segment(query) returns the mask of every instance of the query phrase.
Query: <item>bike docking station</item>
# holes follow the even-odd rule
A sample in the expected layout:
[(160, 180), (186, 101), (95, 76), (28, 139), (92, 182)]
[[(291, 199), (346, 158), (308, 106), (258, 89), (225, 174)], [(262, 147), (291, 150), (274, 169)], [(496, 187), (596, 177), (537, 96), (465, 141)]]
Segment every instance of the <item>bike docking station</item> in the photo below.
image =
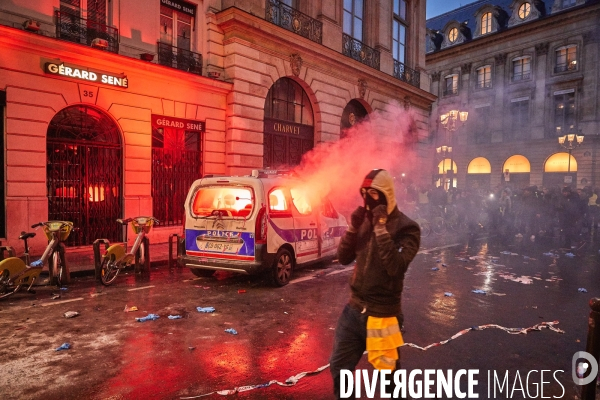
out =
[(169, 271), (172, 271), (176, 266), (179, 270), (183, 267), (177, 260), (179, 254), (183, 254), (183, 250), (184, 242), (182, 237), (176, 233), (174, 233), (169, 236), (168, 249), (169, 249), (168, 264)]
[[(116, 278), (120, 271), (130, 266), (134, 266), (134, 274), (140, 273), (149, 276), (150, 272), (150, 243), (147, 235), (150, 231), (152, 226), (160, 222), (154, 217), (139, 216), (139, 217), (115, 220), (122, 225), (124, 241), (112, 244), (108, 239), (96, 239), (93, 244), (95, 272), (95, 279), (99, 281), (106, 286), (110, 285)], [(127, 226), (130, 222), (133, 231), (137, 236), (131, 248), (128, 251)], [(101, 251), (101, 245), (105, 245), (103, 251)]]

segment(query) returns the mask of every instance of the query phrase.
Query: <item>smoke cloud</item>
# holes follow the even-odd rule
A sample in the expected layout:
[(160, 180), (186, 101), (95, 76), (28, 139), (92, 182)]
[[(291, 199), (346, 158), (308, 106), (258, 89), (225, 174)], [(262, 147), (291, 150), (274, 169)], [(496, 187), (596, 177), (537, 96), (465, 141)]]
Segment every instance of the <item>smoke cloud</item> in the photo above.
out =
[(301, 164), (293, 171), (306, 182), (310, 191), (329, 198), (337, 210), (346, 215), (362, 203), (359, 190), (365, 176), (373, 169), (387, 169), (395, 179), (396, 198), (400, 199), (403, 186), (409, 181), (419, 182), (417, 175), (420, 171), (415, 151), (410, 149), (416, 137), (415, 119), (413, 113), (396, 104), (390, 104), (383, 110), (369, 114), (369, 118), (362, 121), (346, 131), (346, 136), (335, 142), (322, 142), (303, 156)]

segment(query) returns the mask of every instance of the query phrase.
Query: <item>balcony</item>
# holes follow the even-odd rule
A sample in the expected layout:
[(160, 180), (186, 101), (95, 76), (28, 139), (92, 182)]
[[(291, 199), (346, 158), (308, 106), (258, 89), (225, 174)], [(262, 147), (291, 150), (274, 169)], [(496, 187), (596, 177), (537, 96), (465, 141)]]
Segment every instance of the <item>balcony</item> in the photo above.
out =
[(343, 34), (343, 45), (342, 52), (344, 55), (371, 67), (378, 70), (380, 69), (380, 52), (370, 47), (346, 34)]
[(55, 11), (56, 21), (56, 37), (62, 40), (83, 44), (118, 54), (119, 46), (119, 38), (118, 29), (114, 28), (92, 20), (81, 18), (73, 14)]
[(525, 80), (529, 80), (531, 77), (531, 73), (529, 72), (525, 73), (517, 73), (513, 75), (512, 80), (514, 82)]
[(445, 96), (449, 96), (458, 95), (458, 87), (456, 86), (452, 86), (450, 87), (445, 87), (443, 91), (443, 95)]
[(404, 64), (394, 59), (394, 71), (393, 76), (398, 79), (405, 82), (418, 88), (420, 87), (420, 74), (419, 72), (408, 67)]
[(480, 90), (484, 89), (488, 89), (492, 87), (492, 83), (491, 80), (486, 80), (482, 81), (478, 81), (476, 84), (476, 88)]
[(199, 75), (202, 75), (202, 55), (188, 50), (176, 47), (166, 43), (158, 42), (158, 64), (178, 69), (184, 71)]
[(571, 71), (573, 71), (577, 69), (577, 65), (576, 61), (571, 61), (571, 62), (563, 64), (557, 64), (554, 69), (554, 72), (557, 73)]
[(267, 0), (266, 5), (266, 20), (287, 30), (293, 32), (314, 42), (322, 45), (322, 23), (277, 0)]

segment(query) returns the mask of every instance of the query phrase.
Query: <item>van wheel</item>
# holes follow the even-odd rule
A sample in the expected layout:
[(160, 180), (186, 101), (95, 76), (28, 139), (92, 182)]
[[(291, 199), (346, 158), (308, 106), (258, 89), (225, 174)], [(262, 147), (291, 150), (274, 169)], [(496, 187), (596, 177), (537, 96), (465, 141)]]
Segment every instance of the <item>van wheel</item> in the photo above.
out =
[(292, 255), (289, 250), (283, 248), (278, 251), (272, 269), (272, 280), (275, 286), (281, 287), (287, 285), (290, 281), (294, 266), (295, 261)]
[(190, 268), (191, 272), (197, 277), (211, 277), (213, 276), (215, 271), (213, 270), (204, 269), (194, 268)]

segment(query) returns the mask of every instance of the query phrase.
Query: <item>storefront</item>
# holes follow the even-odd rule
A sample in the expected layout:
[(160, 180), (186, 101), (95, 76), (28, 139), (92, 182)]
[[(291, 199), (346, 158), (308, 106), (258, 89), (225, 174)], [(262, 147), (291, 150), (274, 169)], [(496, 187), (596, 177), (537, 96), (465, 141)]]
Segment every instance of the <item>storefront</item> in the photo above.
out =
[(484, 157), (477, 157), (471, 160), (467, 168), (466, 185), (469, 190), (478, 191), (489, 191), (491, 187), (491, 166), (489, 161)]

